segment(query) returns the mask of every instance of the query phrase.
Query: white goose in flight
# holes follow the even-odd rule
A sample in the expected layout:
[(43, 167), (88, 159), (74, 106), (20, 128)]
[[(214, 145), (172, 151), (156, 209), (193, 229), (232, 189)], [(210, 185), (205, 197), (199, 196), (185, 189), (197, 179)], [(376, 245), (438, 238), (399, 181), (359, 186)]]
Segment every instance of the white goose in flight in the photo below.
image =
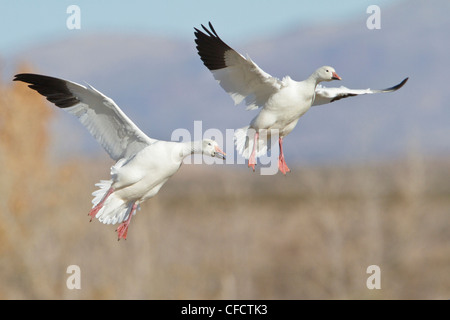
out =
[(100, 222), (107, 224), (121, 223), (117, 230), (119, 239), (126, 239), (129, 225), (132, 217), (143, 202), (156, 195), (169, 178), (178, 171), (184, 158), (194, 153), (202, 153), (212, 157), (225, 158), (225, 154), (215, 141), (207, 139), (201, 141), (187, 142), (181, 142), (163, 141), (150, 138), (139, 129), (125, 114), (113, 100), (90, 86), (84, 86), (70, 81), (37, 74), (17, 74), (13, 81), (22, 81), (29, 84), (30, 88), (35, 90), (57, 106), (76, 116), (103, 147), (113, 160), (117, 161), (111, 168), (111, 180), (103, 180), (95, 185), (100, 188), (93, 193), (93, 206), (89, 213), (90, 218), (96, 217)]
[(400, 83), (390, 88), (380, 90), (364, 89), (349, 89), (342, 86), (338, 88), (328, 88), (318, 84), (324, 81), (341, 80), (334, 68), (327, 66), (320, 67), (305, 80), (298, 82), (287, 76), (280, 80), (265, 72), (254, 62), (249, 57), (245, 57), (230, 47), (218, 35), (210, 22), (209, 29), (202, 25), (204, 32), (194, 27), (198, 53), (205, 66), (210, 70), (223, 89), (230, 95), (236, 105), (245, 100), (248, 110), (261, 109), (248, 126), (236, 130), (234, 137), (237, 151), (248, 160), (248, 166), (255, 170), (256, 158), (265, 154), (270, 146), (268, 138), (277, 134), (280, 152), (278, 162), (278, 168), (284, 174), (290, 170), (286, 164), (283, 151), (283, 138), (293, 130), (301, 116), (313, 106), (332, 102), (344, 98), (357, 95), (396, 91), (404, 85), (408, 79), (407, 77)]

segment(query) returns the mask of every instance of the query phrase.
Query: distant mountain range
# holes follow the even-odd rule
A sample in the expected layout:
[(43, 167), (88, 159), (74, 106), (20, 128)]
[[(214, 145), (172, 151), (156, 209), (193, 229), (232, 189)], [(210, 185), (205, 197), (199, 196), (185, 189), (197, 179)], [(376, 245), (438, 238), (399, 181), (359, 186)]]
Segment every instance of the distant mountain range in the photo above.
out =
[[(384, 88), (397, 84), (406, 77), (410, 77), (408, 83), (397, 92), (345, 99), (326, 105), (314, 107), (302, 118), (296, 128), (285, 140), (285, 152), (288, 163), (362, 161), (400, 156), (412, 149), (428, 154), (447, 156), (450, 152), (450, 117), (448, 77), (450, 73), (448, 58), (450, 50), (450, 20), (447, 16), (450, 11), (450, 1), (424, 1), (414, 0), (381, 10), (381, 30), (369, 30), (366, 26), (367, 14), (346, 24), (299, 27), (274, 37), (246, 43), (238, 43), (232, 39), (222, 39), (236, 50), (251, 57), (265, 71), (279, 78), (288, 75), (297, 80), (305, 79), (320, 65), (333, 65), (343, 80), (324, 84), (328, 86), (345, 86), (351, 88)], [(174, 129), (185, 128), (193, 132), (195, 120), (203, 120), (203, 129), (216, 128), (222, 130), (242, 127), (251, 120), (255, 112), (245, 111), (245, 106), (234, 106), (232, 100), (220, 87), (200, 60), (195, 49), (194, 38), (189, 42), (146, 35), (120, 34), (88, 34), (74, 32), (73, 36), (32, 47), (10, 59), (30, 62), (38, 72), (81, 82), (87, 82), (114, 99), (138, 126), (151, 137), (169, 140)], [(56, 153), (97, 152), (103, 151), (77, 121), (61, 112), (54, 123)], [(220, 36), (222, 26), (215, 26)]]

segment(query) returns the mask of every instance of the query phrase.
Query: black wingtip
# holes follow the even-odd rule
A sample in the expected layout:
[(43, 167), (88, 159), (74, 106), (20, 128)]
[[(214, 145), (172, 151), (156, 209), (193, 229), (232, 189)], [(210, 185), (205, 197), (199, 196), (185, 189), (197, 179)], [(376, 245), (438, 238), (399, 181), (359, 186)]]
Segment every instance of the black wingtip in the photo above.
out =
[(399, 87), (397, 88), (400, 88), (408, 81), (409, 77), (407, 77), (398, 85)]
[(26, 82), (28, 83), (27, 79), (29, 79), (29, 77), (32, 77), (36, 74), (26, 73), (20, 73), (22, 74), (18, 74), (14, 75), (13, 81), (19, 81)]
[[(218, 35), (213, 26), (211, 22), (208, 22), (209, 29), (202, 24), (201, 25), (201, 26), (204, 31), (204, 32), (194, 27), (195, 31), (196, 31), (195, 33), (196, 37), (204, 35), (202, 36), (204, 36), (212, 38), (223, 42)], [(206, 32), (207, 34), (203, 33)]]
[(211, 22), (208, 22), (209, 30), (205, 25), (201, 24), (203, 31), (200, 30), (194, 27), (195, 41), (197, 50), (200, 57), (206, 67), (210, 70), (215, 70), (225, 68), (227, 67), (224, 56), (226, 51), (233, 49), (226, 44), (218, 35), (213, 26)]
[(73, 106), (80, 102), (67, 87), (67, 82), (61, 79), (48, 76), (30, 73), (15, 74), (13, 81), (21, 81), (29, 84), (28, 87), (36, 91), (47, 98), (47, 100), (53, 103), (57, 106), (61, 108), (65, 108)]
[(209, 20), (208, 24), (210, 29), (214, 35), (218, 38), (219, 38), (219, 37), (216, 32), (211, 22)]
[(398, 84), (392, 87), (388, 88), (382, 91), (395, 91), (401, 88), (405, 85), (409, 78), (410, 77), (407, 77)]

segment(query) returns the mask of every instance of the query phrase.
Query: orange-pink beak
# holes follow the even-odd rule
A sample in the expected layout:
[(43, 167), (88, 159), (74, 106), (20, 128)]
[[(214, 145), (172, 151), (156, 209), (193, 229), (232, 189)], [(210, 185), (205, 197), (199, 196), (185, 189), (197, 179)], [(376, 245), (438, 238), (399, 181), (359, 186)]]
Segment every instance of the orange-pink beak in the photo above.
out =
[(341, 77), (336, 74), (336, 72), (333, 72), (332, 75), (332, 79), (335, 80), (342, 80)]
[(215, 153), (216, 151), (215, 157), (221, 158), (222, 159), (226, 159), (226, 153), (222, 150), (221, 150), (219, 146), (215, 146)]

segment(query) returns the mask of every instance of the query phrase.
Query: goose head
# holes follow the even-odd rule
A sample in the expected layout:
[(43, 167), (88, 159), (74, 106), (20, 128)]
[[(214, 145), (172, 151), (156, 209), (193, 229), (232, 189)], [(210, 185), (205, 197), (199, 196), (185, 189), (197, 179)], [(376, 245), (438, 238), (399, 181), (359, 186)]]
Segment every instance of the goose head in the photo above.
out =
[(209, 139), (204, 139), (202, 142), (202, 153), (209, 156), (214, 157), (216, 157), (221, 159), (225, 159), (226, 154), (221, 149), (216, 141)]
[(337, 74), (334, 68), (329, 66), (323, 66), (321, 67), (315, 71), (316, 79), (317, 77), (318, 82), (324, 81), (341, 80), (341, 77), (337, 75)]

